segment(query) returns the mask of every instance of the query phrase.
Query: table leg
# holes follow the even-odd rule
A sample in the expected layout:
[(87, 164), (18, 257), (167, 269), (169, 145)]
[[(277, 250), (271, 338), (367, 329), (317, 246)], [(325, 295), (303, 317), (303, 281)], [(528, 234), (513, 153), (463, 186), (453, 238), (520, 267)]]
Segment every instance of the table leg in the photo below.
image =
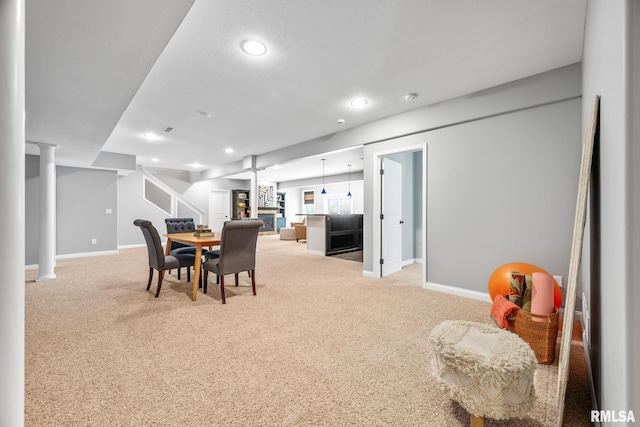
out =
[(165, 251), (165, 256), (166, 256), (170, 255), (171, 245), (172, 247), (172, 242), (170, 238), (167, 238), (167, 241)]
[(202, 245), (196, 245), (196, 255), (194, 265), (193, 289), (192, 294), (192, 301), (196, 301), (201, 271)]
[(478, 417), (472, 414), (470, 414), (470, 426), (473, 427), (484, 427), (484, 417)]

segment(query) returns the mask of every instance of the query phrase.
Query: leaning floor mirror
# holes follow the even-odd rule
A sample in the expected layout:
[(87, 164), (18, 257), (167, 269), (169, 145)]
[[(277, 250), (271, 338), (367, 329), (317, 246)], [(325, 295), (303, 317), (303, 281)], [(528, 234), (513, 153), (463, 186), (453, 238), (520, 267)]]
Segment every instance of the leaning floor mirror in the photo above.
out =
[(576, 207), (568, 280), (568, 285), (564, 308), (564, 315), (561, 338), (558, 373), (558, 390), (557, 394), (558, 422), (558, 427), (562, 426), (563, 422), (565, 398), (569, 372), (570, 352), (578, 283), (578, 276), (580, 267), (587, 210), (587, 204), (591, 173), (591, 168), (594, 143), (598, 122), (600, 97), (596, 95), (588, 121), (583, 144)]

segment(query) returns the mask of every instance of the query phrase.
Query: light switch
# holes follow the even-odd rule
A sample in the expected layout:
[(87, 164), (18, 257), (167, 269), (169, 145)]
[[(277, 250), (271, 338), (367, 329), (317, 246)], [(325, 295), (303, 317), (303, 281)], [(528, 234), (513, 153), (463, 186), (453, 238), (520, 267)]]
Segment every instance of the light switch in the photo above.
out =
[(108, 208), (106, 210), (106, 214), (112, 214), (112, 209)]

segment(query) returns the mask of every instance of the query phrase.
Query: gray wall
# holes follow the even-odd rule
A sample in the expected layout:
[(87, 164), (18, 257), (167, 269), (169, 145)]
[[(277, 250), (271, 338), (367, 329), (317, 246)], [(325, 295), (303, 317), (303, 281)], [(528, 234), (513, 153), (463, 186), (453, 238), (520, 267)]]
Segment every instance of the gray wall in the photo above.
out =
[(587, 123), (595, 95), (601, 95), (599, 134), (599, 149), (594, 158), (595, 171), (589, 221), (586, 231), (582, 278), (584, 283), (585, 305), (590, 317), (588, 324), (588, 343), (596, 396), (600, 410), (634, 410), (637, 418), (640, 411), (640, 347), (638, 338), (640, 293), (638, 286), (640, 274), (639, 250), (640, 246), (640, 179), (638, 175), (640, 168), (640, 131), (637, 118), (640, 99), (639, 71), (640, 39), (640, 5), (635, 1), (589, 0), (587, 12), (583, 64), (583, 126)]
[[(74, 254), (117, 250), (116, 225), (118, 208), (117, 197), (117, 175), (116, 171), (84, 169), (58, 166), (56, 170), (57, 214), (57, 240), (56, 251), (57, 255)], [(111, 209), (111, 214), (106, 214), (106, 209)], [(92, 244), (92, 239), (96, 239), (96, 244)]]
[(39, 191), (40, 157), (33, 155), (26, 155), (25, 158), (25, 265), (32, 266), (38, 264), (39, 238)]
[[(554, 167), (538, 180), (527, 167), (513, 184), (515, 189), (528, 188), (553, 199), (544, 218), (536, 219), (532, 229), (538, 229), (555, 220), (553, 228), (566, 227), (572, 229), (580, 154), (580, 116), (581, 72), (579, 64), (575, 64), (412, 112), (386, 120), (387, 127), (379, 129), (382, 121), (371, 124), (386, 136), (397, 121), (398, 130), (414, 129), (411, 135), (394, 138), (381, 142), (364, 144), (365, 165), (374, 165), (376, 153), (392, 150), (400, 151), (419, 144), (427, 144), (426, 180), (427, 204), (427, 228), (421, 235), (427, 239), (427, 281), (474, 291), (487, 292), (487, 282), (492, 270), (504, 263), (518, 260), (537, 264), (555, 274), (567, 275), (570, 238), (565, 233), (546, 242), (544, 249), (529, 246), (529, 250), (505, 254), (503, 249), (491, 259), (478, 259), (480, 255), (492, 256), (484, 245), (492, 249), (498, 246), (507, 248), (513, 238), (475, 242), (477, 253), (471, 254), (466, 248), (460, 248), (466, 257), (455, 255), (454, 244), (468, 245), (461, 231), (470, 228), (465, 222), (491, 229), (502, 237), (504, 232), (494, 221), (483, 223), (478, 219), (487, 219), (486, 211), (495, 209), (488, 201), (501, 196), (506, 200), (499, 202), (507, 211), (510, 198), (520, 194), (503, 194), (501, 182), (512, 181), (516, 166), (507, 164), (510, 159), (526, 165), (527, 157), (544, 161), (544, 168)], [(365, 242), (373, 242), (373, 167), (365, 171), (365, 193), (370, 196), (365, 200)], [(368, 244), (364, 251), (364, 271), (373, 271), (373, 251)], [(483, 194), (491, 194), (490, 199), (482, 199), (463, 188), (466, 184), (481, 188)], [(547, 249), (558, 257), (539, 255)], [(490, 169), (499, 162), (499, 170)], [(548, 180), (554, 181), (554, 186), (548, 187)], [(371, 131), (362, 129), (359, 133), (366, 134)], [(467, 166), (474, 172), (473, 176), (466, 170)], [(448, 226), (457, 218), (455, 227)], [(570, 195), (563, 186), (573, 191)], [(447, 234), (440, 228), (444, 224)], [(524, 235), (532, 235), (526, 229)], [(470, 198), (463, 201), (462, 195)]]
[(567, 277), (569, 264), (580, 158), (581, 129), (580, 100), (574, 99), (436, 130), (428, 134), (428, 166), (427, 281), (486, 293), (488, 278), (498, 266), (511, 262), (527, 262), (540, 266), (550, 273)]
[[(56, 255), (67, 255), (117, 250), (116, 231), (116, 221), (118, 209), (116, 171), (64, 167), (58, 166), (56, 170)], [(32, 266), (38, 264), (39, 232), (39, 156), (25, 155), (25, 166), (26, 191), (25, 200), (25, 265)], [(113, 209), (111, 216), (105, 213), (107, 208)], [(96, 244), (90, 242), (95, 238)]]

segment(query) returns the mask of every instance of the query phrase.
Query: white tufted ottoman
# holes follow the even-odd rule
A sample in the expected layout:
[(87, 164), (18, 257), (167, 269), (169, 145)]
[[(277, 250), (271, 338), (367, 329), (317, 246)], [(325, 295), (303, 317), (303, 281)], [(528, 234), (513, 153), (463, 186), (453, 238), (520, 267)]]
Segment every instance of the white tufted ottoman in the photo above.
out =
[(433, 373), (445, 391), (471, 414), (471, 426), (484, 426), (484, 417), (500, 420), (524, 417), (532, 408), (535, 398), (535, 394), (533, 382), (537, 361), (533, 351), (528, 344), (515, 334), (491, 325), (465, 321), (445, 321), (434, 328), (430, 336), (430, 341), (434, 351)]
[(295, 228), (291, 227), (284, 227), (280, 229), (280, 240), (295, 240)]

